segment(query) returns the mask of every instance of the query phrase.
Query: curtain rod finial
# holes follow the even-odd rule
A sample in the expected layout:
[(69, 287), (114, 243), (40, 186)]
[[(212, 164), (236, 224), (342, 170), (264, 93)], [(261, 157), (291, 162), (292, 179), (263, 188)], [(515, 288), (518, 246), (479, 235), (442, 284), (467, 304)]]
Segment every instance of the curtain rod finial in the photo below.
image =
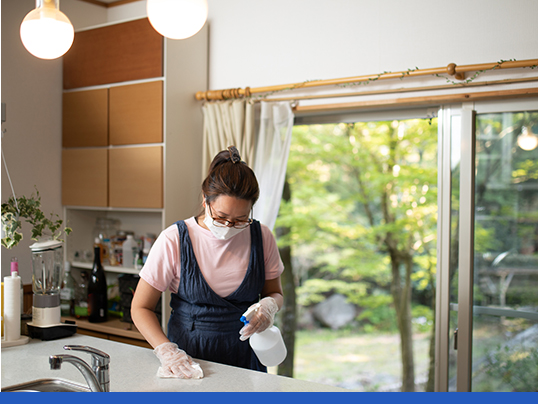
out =
[(464, 80), (465, 78), (465, 73), (463, 72), (458, 72), (456, 71), (457, 65), (454, 63), (449, 63), (447, 67), (447, 71), (450, 76), (454, 76), (457, 80)]

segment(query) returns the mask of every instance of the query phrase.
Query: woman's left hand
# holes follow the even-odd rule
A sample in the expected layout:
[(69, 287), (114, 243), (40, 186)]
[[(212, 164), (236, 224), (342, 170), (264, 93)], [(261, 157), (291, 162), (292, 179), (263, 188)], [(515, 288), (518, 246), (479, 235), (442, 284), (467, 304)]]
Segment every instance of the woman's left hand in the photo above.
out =
[(249, 323), (244, 326), (239, 332), (241, 341), (245, 341), (252, 335), (255, 333), (259, 333), (264, 331), (272, 326), (274, 322), (274, 316), (278, 310), (278, 306), (274, 298), (270, 297), (265, 297), (259, 301), (259, 307), (253, 316), (249, 319)]

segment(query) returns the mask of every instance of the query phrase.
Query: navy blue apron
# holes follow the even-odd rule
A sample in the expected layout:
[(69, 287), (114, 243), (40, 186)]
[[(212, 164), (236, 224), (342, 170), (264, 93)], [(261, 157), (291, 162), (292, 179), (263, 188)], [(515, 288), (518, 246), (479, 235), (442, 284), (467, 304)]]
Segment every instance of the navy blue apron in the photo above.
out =
[(251, 250), (248, 268), (245, 276), (239, 287), (224, 299), (216, 294), (207, 283), (203, 276), (196, 259), (185, 221), (177, 221), (177, 225), (179, 233), (181, 266), (180, 281), (177, 293), (171, 293), (171, 304), (172, 312), (168, 325), (168, 338), (192, 357), (238, 367), (266, 372), (266, 367), (259, 362), (248, 341), (240, 341), (239, 331), (244, 325), (240, 320), (241, 315), (253, 304), (258, 302), (265, 282), (265, 273), (262, 236), (260, 222), (254, 221), (250, 227), (251, 241)]

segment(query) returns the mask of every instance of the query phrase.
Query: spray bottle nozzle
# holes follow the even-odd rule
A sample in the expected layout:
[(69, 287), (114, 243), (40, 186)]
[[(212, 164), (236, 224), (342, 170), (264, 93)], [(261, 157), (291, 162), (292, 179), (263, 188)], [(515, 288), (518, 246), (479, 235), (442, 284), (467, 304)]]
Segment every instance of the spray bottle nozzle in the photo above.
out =
[(258, 309), (261, 305), (258, 303), (252, 306), (241, 316), (240, 321), (242, 321), (245, 325), (248, 324), (250, 319), (253, 315)]

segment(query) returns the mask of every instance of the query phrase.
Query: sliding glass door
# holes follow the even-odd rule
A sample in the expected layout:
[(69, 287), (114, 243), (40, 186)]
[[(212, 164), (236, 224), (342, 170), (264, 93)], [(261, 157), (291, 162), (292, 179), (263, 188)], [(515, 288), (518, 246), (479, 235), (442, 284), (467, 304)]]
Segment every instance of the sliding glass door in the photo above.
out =
[(440, 198), (440, 247), (438, 286), (438, 365), (437, 390), (445, 391), (536, 391), (538, 373), (538, 100), (522, 100), (515, 102), (478, 103), (443, 109), (440, 139), (444, 159), (439, 169), (445, 181)]

